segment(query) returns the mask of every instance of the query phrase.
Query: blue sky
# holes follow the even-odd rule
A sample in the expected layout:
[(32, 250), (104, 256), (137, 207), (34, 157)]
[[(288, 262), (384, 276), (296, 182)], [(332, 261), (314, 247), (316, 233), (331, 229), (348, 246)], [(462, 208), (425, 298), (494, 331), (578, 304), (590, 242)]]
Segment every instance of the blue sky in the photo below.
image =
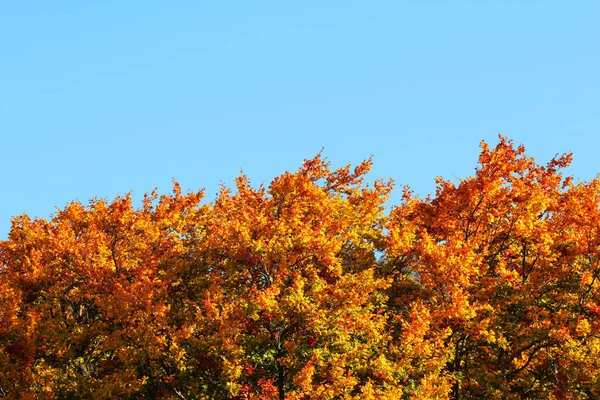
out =
[(574, 163), (568, 172), (585, 181), (600, 173), (596, 155), (600, 142), (600, 1), (305, 1), (301, 2), (97, 1), (59, 1), (8, 1), (0, 6), (0, 116), (2, 183), (5, 192), (0, 201), (0, 238), (6, 237), (12, 216), (23, 213), (46, 217), (72, 200), (88, 201), (93, 196), (110, 198), (131, 191), (136, 199), (157, 186), (160, 192), (170, 192), (172, 178), (179, 180), (185, 191), (205, 187), (209, 201), (222, 181), (229, 185), (241, 168), (257, 185), (287, 170), (293, 170), (324, 147), (324, 153), (336, 167), (374, 155), (373, 177), (394, 177), (398, 186), (409, 184), (421, 196), (434, 190), (434, 177), (459, 178), (473, 173), (481, 139), (496, 143), (499, 132), (523, 144), (538, 161), (546, 162), (556, 153), (574, 151)]

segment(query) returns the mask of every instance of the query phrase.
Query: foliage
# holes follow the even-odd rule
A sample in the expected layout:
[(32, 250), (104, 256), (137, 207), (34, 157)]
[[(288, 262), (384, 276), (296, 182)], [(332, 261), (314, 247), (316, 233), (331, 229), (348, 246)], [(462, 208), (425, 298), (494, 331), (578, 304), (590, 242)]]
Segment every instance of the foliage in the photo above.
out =
[(86, 206), (74, 201), (49, 220), (15, 217), (9, 238), (0, 245), (0, 397), (19, 399), (39, 398), (224, 399), (359, 399), (600, 398), (600, 228), (600, 180), (577, 183), (560, 172), (570, 163), (571, 155), (558, 156), (542, 167), (504, 136), (493, 150), (484, 142), (475, 175), (455, 183), (439, 178), (436, 194), (421, 200), (405, 188), (402, 202), (387, 213), (384, 206), (393, 185), (389, 182), (364, 183), (372, 161), (334, 170), (320, 155), (305, 162), (298, 171), (277, 176), (268, 186), (253, 187), (246, 176), (237, 178), (235, 192), (224, 187), (213, 202), (202, 204), (203, 192), (183, 194), (177, 182), (171, 195), (148, 194), (139, 210), (128, 195), (111, 201), (93, 200)]

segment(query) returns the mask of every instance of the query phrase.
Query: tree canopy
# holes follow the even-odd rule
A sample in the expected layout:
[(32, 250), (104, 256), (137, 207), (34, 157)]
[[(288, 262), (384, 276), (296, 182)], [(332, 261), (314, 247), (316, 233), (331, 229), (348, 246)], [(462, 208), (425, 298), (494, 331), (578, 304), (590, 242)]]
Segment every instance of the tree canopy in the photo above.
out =
[(138, 209), (128, 195), (110, 201), (94, 199), (87, 205), (73, 201), (49, 220), (15, 216), (8, 239), (0, 244), (0, 397), (19, 399), (49, 398), (66, 399), (503, 399), (600, 399), (600, 179), (580, 183), (562, 174), (572, 155), (562, 155), (541, 166), (504, 136), (493, 149), (483, 142), (475, 174), (455, 183), (438, 177), (436, 193), (421, 199), (405, 187), (401, 203), (386, 209), (392, 181), (366, 181), (372, 160), (334, 170), (321, 154), (304, 162), (298, 170), (275, 177), (268, 186), (253, 187), (246, 175), (237, 178), (234, 191), (224, 187), (213, 202), (203, 202), (203, 191), (183, 194), (176, 181), (171, 195), (147, 194)]

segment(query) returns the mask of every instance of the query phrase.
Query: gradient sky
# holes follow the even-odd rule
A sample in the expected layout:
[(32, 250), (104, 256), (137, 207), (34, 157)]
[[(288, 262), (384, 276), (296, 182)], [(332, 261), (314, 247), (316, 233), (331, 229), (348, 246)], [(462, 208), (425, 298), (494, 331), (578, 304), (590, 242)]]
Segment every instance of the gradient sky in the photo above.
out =
[[(374, 155), (373, 177), (394, 177), (398, 186), (408, 184), (421, 196), (433, 191), (435, 175), (456, 179), (473, 174), (482, 138), (495, 145), (499, 132), (526, 146), (528, 153), (544, 164), (556, 153), (574, 151), (574, 163), (568, 172), (585, 181), (600, 173), (597, 154), (600, 142), (600, 2), (596, 1), (251, 1), (24, 1), (3, 2), (0, 8), (0, 123), (3, 196), (0, 201), (0, 239), (6, 237), (12, 216), (23, 213), (45, 217), (75, 198), (86, 203), (93, 196), (109, 198), (132, 191), (135, 200), (157, 186), (160, 193), (169, 192), (175, 177), (186, 191), (204, 187), (211, 201), (221, 182), (229, 185), (242, 168), (256, 185), (297, 166), (323, 149), (335, 167)], [(392, 202), (401, 196), (398, 188)]]

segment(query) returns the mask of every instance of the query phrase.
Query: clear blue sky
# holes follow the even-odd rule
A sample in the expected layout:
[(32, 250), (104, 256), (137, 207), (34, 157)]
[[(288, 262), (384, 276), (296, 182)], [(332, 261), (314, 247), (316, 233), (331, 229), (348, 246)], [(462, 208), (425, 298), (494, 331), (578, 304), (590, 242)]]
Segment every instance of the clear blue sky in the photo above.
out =
[(4, 1), (0, 8), (0, 124), (3, 197), (0, 201), (0, 238), (6, 237), (12, 216), (22, 213), (46, 217), (73, 199), (86, 202), (93, 196), (110, 198), (131, 191), (136, 199), (157, 186), (160, 192), (170, 192), (172, 178), (179, 180), (185, 191), (206, 187), (208, 199), (213, 199), (221, 181), (229, 184), (242, 168), (258, 185), (287, 170), (293, 170), (324, 147), (326, 156), (337, 166), (375, 155), (373, 177), (394, 177), (398, 186), (409, 183), (420, 196), (434, 190), (433, 177), (460, 178), (473, 173), (480, 139), (496, 144), (498, 132), (526, 145), (529, 153), (544, 163), (556, 153), (571, 151), (576, 154), (570, 172), (585, 181), (600, 173), (597, 156), (600, 140), (600, 1), (269, 1)]

